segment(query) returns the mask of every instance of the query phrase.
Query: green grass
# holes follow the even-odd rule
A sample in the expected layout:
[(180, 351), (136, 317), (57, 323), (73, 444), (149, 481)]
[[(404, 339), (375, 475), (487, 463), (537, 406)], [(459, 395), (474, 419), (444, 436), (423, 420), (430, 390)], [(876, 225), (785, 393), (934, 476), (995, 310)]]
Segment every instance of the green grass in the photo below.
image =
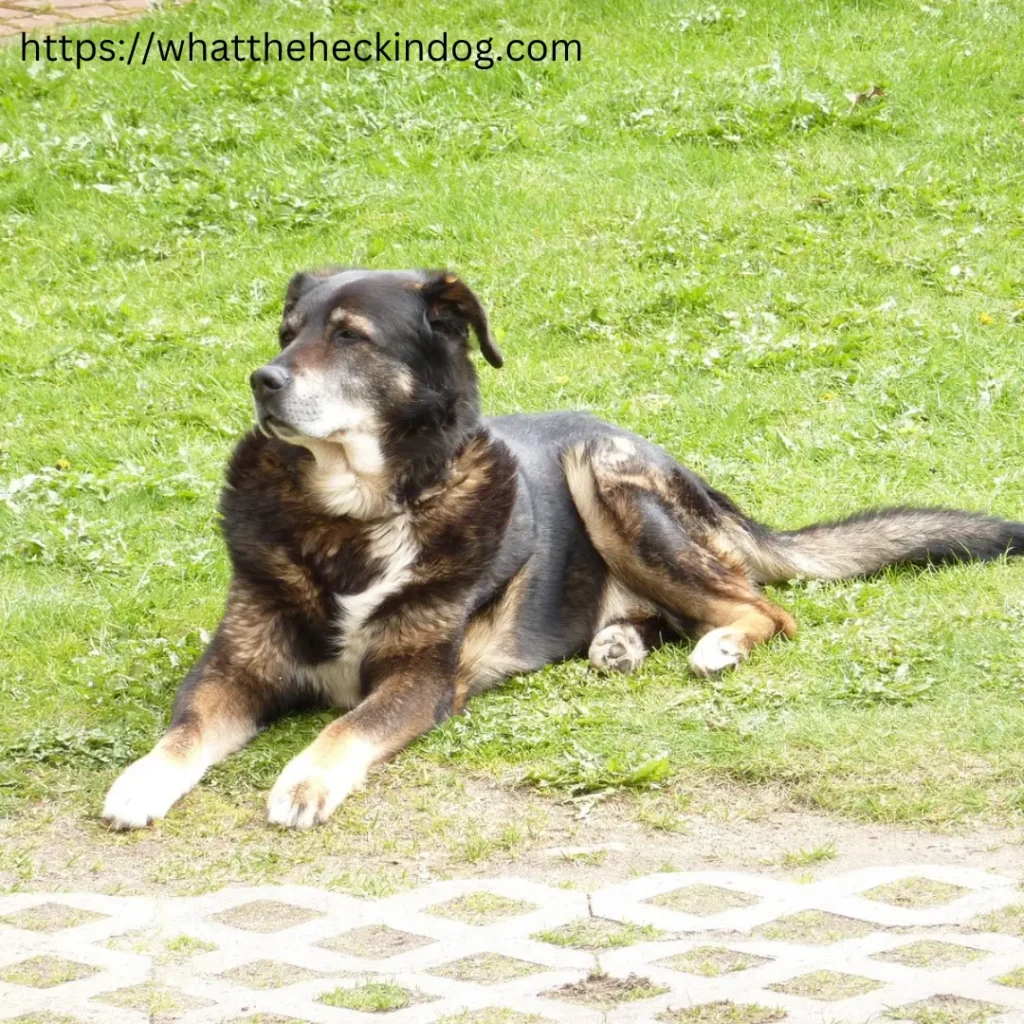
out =
[[(246, 375), (273, 351), (284, 284), (294, 269), (336, 261), (382, 267), (452, 265), (484, 296), (509, 365), (481, 376), (488, 411), (586, 408), (650, 436), (768, 523), (792, 526), (886, 502), (939, 503), (1023, 516), (1024, 246), (1024, 11), (1012, 0), (892, 0), (752, 0), (739, 9), (663, 1), (529, 4), (437, 3), (250, 4), (201, 2), (158, 16), (166, 33), (373, 33), (580, 37), (583, 63), (510, 67), (265, 65), (23, 66), (12, 47), (0, 52), (0, 570), (0, 807), (15, 823), (40, 812), (93, 816), (113, 775), (159, 736), (181, 677), (216, 624), (229, 575), (214, 511), (223, 462), (251, 418)], [(802, 624), (795, 642), (771, 644), (731, 677), (709, 683), (689, 677), (684, 647), (660, 650), (634, 678), (599, 678), (575, 661), (509, 683), (402, 755), (396, 778), (442, 768), (568, 795), (671, 787), (772, 789), (792, 804), (874, 822), (1019, 824), (1024, 808), (1024, 579), (1018, 566), (990, 565), (772, 590)], [(328, 718), (313, 714), (281, 723), (212, 775), (166, 827), (231, 838), (258, 820), (260, 793)], [(247, 851), (247, 877), (268, 878), (308, 840), (279, 838)], [(461, 836), (459, 856), (471, 864), (519, 842), (499, 831)], [(843, 94), (878, 83), (887, 95), (854, 108)]]
[(370, 981), (351, 988), (338, 988), (324, 993), (319, 1000), (329, 1006), (369, 1012), (386, 1012), (405, 1008), (410, 1005), (410, 993), (395, 983)]

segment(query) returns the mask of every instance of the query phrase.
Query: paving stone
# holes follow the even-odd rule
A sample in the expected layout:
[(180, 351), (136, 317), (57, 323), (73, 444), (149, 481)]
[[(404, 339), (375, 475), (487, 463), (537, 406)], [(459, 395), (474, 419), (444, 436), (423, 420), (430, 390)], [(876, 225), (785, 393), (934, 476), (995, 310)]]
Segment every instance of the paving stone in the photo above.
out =
[(0, 918), (4, 922), (25, 930), (48, 933), (52, 933), (103, 919), (106, 915), (56, 902), (46, 902), (17, 913)]
[(714, 886), (698, 884), (684, 887), (653, 897), (646, 901), (655, 906), (699, 916), (706, 916), (741, 907), (752, 906), (758, 902), (758, 898), (746, 893)]
[(536, 906), (525, 901), (512, 899), (486, 892), (472, 893), (426, 908), (425, 912), (432, 915), (451, 919), (474, 925), (487, 925), (536, 910)]
[(68, 8), (65, 13), (71, 18), (85, 21), (102, 19), (119, 13), (117, 9), (107, 4), (95, 4), (93, 5), (84, 6), (73, 8)]
[(657, 1014), (655, 1019), (670, 1024), (770, 1024), (786, 1019), (785, 1011), (756, 1004), (736, 1004), (726, 1001), (719, 1001), (678, 1009), (670, 1009)]
[(716, 977), (723, 974), (736, 973), (771, 962), (770, 958), (745, 953), (722, 947), (704, 946), (657, 961), (656, 963), (685, 973), (707, 977)]
[(960, 965), (980, 958), (987, 955), (986, 951), (950, 943), (925, 939), (873, 955), (872, 959), (906, 966), (939, 970), (948, 966)]
[(829, 944), (866, 935), (877, 929), (868, 922), (817, 910), (807, 910), (761, 925), (753, 933), (767, 939), (808, 944)]
[(982, 1024), (1005, 1012), (1006, 1008), (982, 1001), (950, 995), (937, 995), (903, 1006), (893, 1007), (885, 1011), (885, 1018), (901, 1021), (911, 1021), (915, 1024)]
[(638, 942), (655, 940), (663, 934), (660, 930), (648, 925), (636, 925), (626, 922), (617, 922), (602, 918), (591, 917), (577, 919), (557, 928), (535, 933), (532, 937), (538, 941), (574, 949), (593, 950), (620, 948), (632, 945)]
[(27, 32), (31, 32), (57, 25), (61, 23), (61, 19), (55, 16), (46, 14), (41, 14), (22, 18), (11, 19), (7, 24), (16, 28)]
[(912, 908), (931, 907), (946, 904), (967, 894), (970, 890), (963, 887), (921, 877), (913, 877), (896, 881), (879, 886), (860, 894), (867, 899), (895, 906)]
[(211, 916), (211, 920), (247, 931), (262, 933), (273, 933), (302, 924), (324, 915), (320, 912), (274, 900), (256, 900), (233, 908)]
[[(1024, 909), (1016, 880), (974, 869), (877, 867), (834, 876), (804, 885), (764, 875), (709, 871), (656, 874), (597, 888), (587, 896), (513, 878), (436, 883), (381, 899), (364, 899), (298, 886), (266, 886), (187, 897), (0, 894), (0, 978), (7, 1001), (0, 1013), (22, 1014), (21, 1024), (163, 1024), (181, 1019), (200, 1024), (305, 1024), (393, 1013), (410, 1024), (517, 1024), (597, 1022), (605, 1011), (616, 1024), (772, 1024), (792, 1002), (788, 1024), (868, 1024), (889, 1016), (922, 1024), (1016, 1024), (1024, 1019)], [(864, 903), (862, 893), (926, 875), (965, 891), (949, 908)], [(681, 893), (690, 914), (684, 935), (673, 932), (676, 910), (656, 905), (654, 898)], [(366, 958), (358, 975), (338, 974), (333, 953)], [(743, 905), (727, 907), (727, 926), (715, 914), (739, 892)], [(597, 954), (603, 973), (588, 974)], [(903, 935), (910, 924), (930, 931)]]
[(119, 989), (94, 997), (98, 1001), (121, 1008), (135, 1010), (148, 1015), (149, 1024), (164, 1024), (175, 1020), (181, 1013), (214, 1005), (212, 1001), (188, 995), (180, 991), (151, 982), (140, 984)]
[(329, 950), (355, 956), (378, 959), (395, 956), (434, 942), (436, 940), (396, 929), (383, 925), (368, 925), (319, 941), (316, 945)]
[(882, 987), (882, 983), (872, 979), (828, 970), (822, 970), (802, 975), (787, 982), (768, 985), (770, 990), (822, 1001), (837, 1001), (865, 994)]
[(428, 973), (441, 977), (484, 984), (495, 984), (526, 976), (546, 969), (540, 965), (494, 953), (478, 953), (432, 969)]
[(70, 8), (80, 8), (88, 5), (82, 0), (27, 0), (18, 0), (21, 6), (35, 10), (43, 10), (52, 11), (58, 13)]
[(236, 984), (255, 989), (275, 989), (324, 976), (319, 972), (300, 967), (271, 960), (257, 960), (221, 973), (220, 977), (224, 978)]
[(96, 967), (49, 955), (42, 955), (7, 966), (0, 973), (0, 980), (13, 984), (39, 989), (50, 988), (87, 977), (99, 972)]
[(544, 997), (582, 1004), (601, 1010), (610, 1010), (622, 1004), (651, 998), (670, 991), (667, 986), (656, 985), (647, 978), (632, 974), (624, 978), (618, 978), (603, 974), (593, 973), (584, 980), (568, 984), (540, 993)]

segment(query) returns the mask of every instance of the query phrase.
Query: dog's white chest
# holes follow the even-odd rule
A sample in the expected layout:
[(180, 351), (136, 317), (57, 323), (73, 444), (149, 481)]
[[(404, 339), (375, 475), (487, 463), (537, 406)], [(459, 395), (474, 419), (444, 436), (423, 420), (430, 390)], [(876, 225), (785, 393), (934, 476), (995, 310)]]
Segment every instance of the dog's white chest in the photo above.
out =
[(374, 575), (364, 591), (335, 596), (338, 613), (336, 622), (340, 653), (335, 660), (318, 665), (309, 673), (310, 681), (323, 691), (334, 706), (353, 708), (360, 700), (360, 666), (374, 639), (375, 631), (370, 619), (385, 601), (405, 587), (412, 578), (414, 564), (419, 553), (407, 515), (401, 515), (387, 520), (372, 528), (368, 553)]

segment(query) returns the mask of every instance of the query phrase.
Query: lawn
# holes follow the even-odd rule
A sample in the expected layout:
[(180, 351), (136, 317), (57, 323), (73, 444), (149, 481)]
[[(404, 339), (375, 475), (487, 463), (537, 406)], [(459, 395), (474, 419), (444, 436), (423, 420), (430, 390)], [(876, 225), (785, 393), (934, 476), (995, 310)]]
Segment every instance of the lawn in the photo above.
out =
[[(484, 402), (490, 412), (584, 407), (653, 438), (765, 522), (789, 527), (883, 503), (937, 503), (1024, 517), (1024, 10), (1012, 0), (748, 1), (741, 7), (670, 2), (436, 3), (197, 3), (143, 21), (165, 33), (373, 34), (580, 38), (580, 64), (462, 65), (22, 65), (15, 47), (0, 50), (0, 687), (0, 811), (13, 835), (44, 819), (82, 822), (100, 845), (144, 840), (106, 837), (94, 820), (107, 784), (162, 732), (178, 682), (218, 620), (229, 572), (215, 517), (223, 462), (252, 417), (246, 376), (274, 350), (284, 284), (295, 269), (333, 262), (385, 267), (453, 266), (484, 296), (508, 363), (500, 373), (480, 364)], [(370, 785), (445, 787), (466, 776), (569, 798), (609, 790), (670, 794), (677, 808), (707, 792), (775, 792), (790, 805), (862, 820), (930, 825), (1020, 824), (1024, 810), (1024, 571), (1011, 563), (772, 589), (802, 626), (795, 641), (769, 645), (732, 676), (709, 682), (688, 676), (685, 647), (661, 649), (634, 678), (599, 678), (577, 660), (511, 682), (417, 744)], [(261, 793), (327, 718), (313, 714), (280, 724), (215, 772), (160, 828), (184, 836), (203, 827), (228, 837), (258, 830)], [(344, 844), (369, 828), (358, 798), (318, 842)], [(884, 96), (853, 101), (875, 84)]]

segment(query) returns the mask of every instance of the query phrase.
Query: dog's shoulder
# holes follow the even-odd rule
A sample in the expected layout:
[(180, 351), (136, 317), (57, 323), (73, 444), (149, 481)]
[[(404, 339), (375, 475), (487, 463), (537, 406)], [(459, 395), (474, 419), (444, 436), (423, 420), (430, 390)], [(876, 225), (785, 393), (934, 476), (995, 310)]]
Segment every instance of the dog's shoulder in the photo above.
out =
[(507, 445), (483, 426), (470, 436), (452, 461), (450, 472), (444, 480), (421, 495), (411, 511), (411, 519), (425, 567), (432, 564), (434, 574), (440, 574), (444, 565), (453, 570), (458, 566), (459, 576), (481, 572), (486, 561), (498, 548), (516, 502), (519, 485), (517, 460)]

